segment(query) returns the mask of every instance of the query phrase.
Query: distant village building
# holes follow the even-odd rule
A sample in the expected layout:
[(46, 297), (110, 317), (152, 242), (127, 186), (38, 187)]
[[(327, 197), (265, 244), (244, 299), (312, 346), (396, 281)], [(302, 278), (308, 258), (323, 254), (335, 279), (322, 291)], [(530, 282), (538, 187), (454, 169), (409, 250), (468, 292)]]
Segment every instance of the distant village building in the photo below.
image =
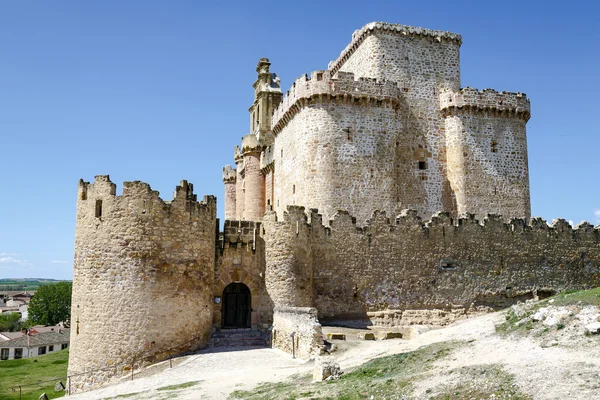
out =
[(28, 320), (28, 306), (35, 293), (36, 292), (2, 292), (0, 295), (0, 314), (6, 314), (19, 313), (21, 316), (21, 320)]
[(0, 333), (0, 360), (9, 360), (34, 357), (65, 349), (69, 346), (70, 336), (70, 330), (55, 326), (44, 327), (44, 326), (31, 327), (29, 334), (21, 332), (4, 332)]

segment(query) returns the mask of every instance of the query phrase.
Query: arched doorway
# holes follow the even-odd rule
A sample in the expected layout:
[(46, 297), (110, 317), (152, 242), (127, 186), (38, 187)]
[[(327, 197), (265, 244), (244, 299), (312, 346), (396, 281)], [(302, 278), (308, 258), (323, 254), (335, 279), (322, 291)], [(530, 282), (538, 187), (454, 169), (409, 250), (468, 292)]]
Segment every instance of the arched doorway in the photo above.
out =
[(251, 296), (250, 289), (244, 283), (231, 283), (223, 289), (222, 302), (222, 328), (249, 328), (251, 325)]

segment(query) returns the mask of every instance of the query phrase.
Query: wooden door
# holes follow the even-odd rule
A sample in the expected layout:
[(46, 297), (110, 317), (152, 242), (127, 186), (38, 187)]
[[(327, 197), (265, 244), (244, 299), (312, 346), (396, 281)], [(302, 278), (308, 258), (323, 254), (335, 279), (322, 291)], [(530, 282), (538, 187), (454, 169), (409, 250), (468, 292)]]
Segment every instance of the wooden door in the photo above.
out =
[(222, 299), (223, 328), (246, 328), (250, 327), (251, 300), (249, 287), (241, 283), (233, 283), (224, 288)]

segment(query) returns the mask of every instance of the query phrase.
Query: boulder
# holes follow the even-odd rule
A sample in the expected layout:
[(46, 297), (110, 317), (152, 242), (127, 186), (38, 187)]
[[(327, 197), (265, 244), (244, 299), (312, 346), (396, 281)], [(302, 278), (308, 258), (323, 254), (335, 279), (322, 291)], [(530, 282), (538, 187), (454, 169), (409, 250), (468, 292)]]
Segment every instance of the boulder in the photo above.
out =
[(591, 334), (595, 335), (596, 334), (600, 334), (600, 322), (594, 322), (585, 326), (585, 331), (587, 334)]
[(313, 372), (313, 382), (321, 382), (319, 381), (338, 379), (343, 373), (340, 368), (339, 364), (333, 362), (325, 359), (317, 359), (315, 362), (315, 366)]

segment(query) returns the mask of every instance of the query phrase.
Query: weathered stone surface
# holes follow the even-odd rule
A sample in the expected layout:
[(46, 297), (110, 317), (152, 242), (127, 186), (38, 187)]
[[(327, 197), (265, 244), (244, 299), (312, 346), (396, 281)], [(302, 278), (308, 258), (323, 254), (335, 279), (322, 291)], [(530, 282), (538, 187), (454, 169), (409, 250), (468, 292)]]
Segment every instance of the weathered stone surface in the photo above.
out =
[(600, 322), (595, 322), (585, 326), (585, 329), (586, 333), (591, 334), (600, 334)]
[(380, 340), (399, 339), (403, 338), (403, 334), (400, 332), (387, 332), (383, 331), (378, 334), (379, 341)]
[(272, 347), (282, 350), (301, 359), (312, 359), (318, 356), (323, 348), (323, 336), (321, 326), (318, 322), (316, 309), (305, 307), (276, 307), (274, 311), (272, 335)]
[(320, 382), (325, 380), (329, 380), (338, 379), (343, 373), (343, 372), (338, 364), (324, 358), (318, 357), (315, 362), (315, 365), (313, 371), (313, 382)]
[[(428, 218), (438, 210), (448, 210), (453, 217), (469, 212), (482, 220), (488, 213), (502, 214), (506, 218), (528, 218), (530, 214), (528, 162), (525, 125), (530, 115), (529, 101), (524, 94), (460, 88), (460, 35), (392, 24), (373, 23), (363, 27), (328, 70), (315, 71), (296, 80), (278, 103), (272, 103), (272, 95), (282, 96), (280, 87), (271, 85), (273, 77), (260, 72), (255, 88), (255, 101), (251, 108), (251, 134), (243, 138), (241, 151), (235, 152), (238, 169), (248, 171), (237, 176), (236, 199), (232, 198), (229, 185), (226, 193), (228, 204), (238, 203), (237, 219), (262, 218), (258, 209), (273, 209), (281, 219), (290, 204), (320, 209), (326, 225), (338, 210), (347, 210), (362, 225), (376, 208), (393, 216), (408, 208), (415, 209), (421, 217)], [(253, 151), (261, 151), (262, 180), (255, 174), (256, 156)]]
[(358, 335), (357, 335), (360, 340), (375, 340), (375, 334), (371, 332), (359, 332)]
[(328, 340), (346, 340), (346, 335), (343, 333), (327, 333), (326, 337), (327, 337)]
[[(214, 279), (216, 226), (216, 198), (208, 196), (198, 203), (192, 185), (184, 181), (177, 187), (172, 202), (164, 202), (148, 184), (137, 181), (124, 183), (122, 196), (116, 196), (116, 187), (107, 176), (97, 176), (94, 184), (80, 181), (78, 195), (71, 321), (72, 325), (68, 372), (72, 375), (70, 389), (74, 393), (107, 383), (111, 377), (119, 377), (124, 371), (124, 366), (139, 365), (206, 345), (211, 331), (213, 298), (211, 289)], [(80, 375), (83, 371), (102, 370)]]

